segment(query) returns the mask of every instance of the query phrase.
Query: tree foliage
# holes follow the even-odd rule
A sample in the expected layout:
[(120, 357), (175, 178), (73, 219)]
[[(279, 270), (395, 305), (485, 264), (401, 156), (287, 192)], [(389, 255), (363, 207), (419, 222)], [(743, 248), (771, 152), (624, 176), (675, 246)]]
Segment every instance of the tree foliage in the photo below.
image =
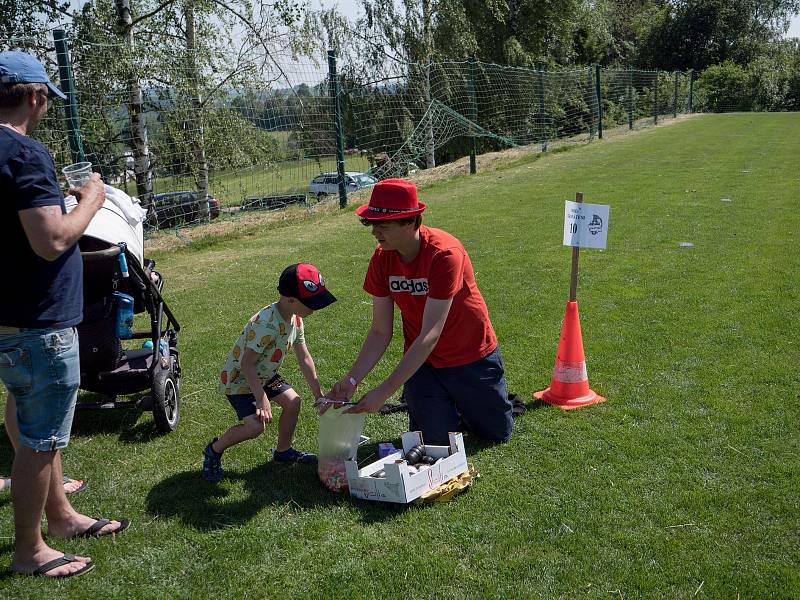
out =
[(671, 2), (665, 1), (647, 7), (643, 14), (645, 24), (641, 28), (636, 62), (641, 66), (649, 68), (702, 70), (711, 65), (728, 61), (745, 66), (768, 49), (769, 45), (778, 41), (787, 30), (789, 17), (800, 9), (799, 0), (676, 0)]

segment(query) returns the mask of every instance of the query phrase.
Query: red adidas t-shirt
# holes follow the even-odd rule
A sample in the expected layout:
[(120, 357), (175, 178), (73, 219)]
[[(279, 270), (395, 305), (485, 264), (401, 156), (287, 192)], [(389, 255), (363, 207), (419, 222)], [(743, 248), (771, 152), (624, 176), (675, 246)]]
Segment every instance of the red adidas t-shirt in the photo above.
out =
[(495, 349), (497, 342), (489, 317), (485, 302), (476, 285), (473, 268), (469, 256), (458, 239), (442, 230), (420, 226), (421, 247), (413, 261), (403, 264), (397, 251), (385, 251), (378, 247), (371, 258), (364, 284), (365, 291), (374, 296), (382, 297), (391, 296), (402, 314), (405, 351), (420, 334), (425, 304), (428, 298), (453, 300), (444, 328), (437, 344), (427, 360), (435, 368), (461, 366), (483, 358)]

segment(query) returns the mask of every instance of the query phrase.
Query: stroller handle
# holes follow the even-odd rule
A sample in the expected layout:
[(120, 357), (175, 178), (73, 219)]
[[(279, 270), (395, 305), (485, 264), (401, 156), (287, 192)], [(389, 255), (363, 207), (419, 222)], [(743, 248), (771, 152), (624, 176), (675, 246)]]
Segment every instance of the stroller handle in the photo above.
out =
[(81, 254), (82, 259), (90, 261), (95, 260), (101, 260), (114, 257), (119, 255), (121, 251), (118, 246), (112, 246), (107, 249), (95, 251), (82, 251)]

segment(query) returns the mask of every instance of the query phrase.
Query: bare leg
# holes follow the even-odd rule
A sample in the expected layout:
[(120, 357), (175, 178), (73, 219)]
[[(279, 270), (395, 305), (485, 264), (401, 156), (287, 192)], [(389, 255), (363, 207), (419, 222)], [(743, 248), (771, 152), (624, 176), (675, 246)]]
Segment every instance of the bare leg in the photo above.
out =
[[(57, 485), (51, 485), (53, 481), (53, 463), (59, 456), (59, 452), (38, 452), (26, 447), (20, 447), (16, 453), (12, 470), (12, 497), (15, 526), (15, 550), (12, 567), (16, 572), (31, 573), (43, 564), (59, 557), (63, 554), (45, 544), (41, 532), (41, 518), (50, 490), (54, 488), (64, 494), (60, 478)], [(87, 557), (77, 557), (78, 561), (56, 568), (46, 574), (49, 576), (64, 575), (81, 569), (91, 560)]]
[[(4, 419), (5, 428), (10, 442), (15, 452), (19, 445), (19, 429), (17, 424), (16, 405), (16, 400), (12, 393), (8, 391)], [(80, 488), (83, 484), (83, 480), (71, 480), (65, 483), (62, 476), (61, 484), (67, 494), (71, 494)]]
[(212, 444), (212, 449), (216, 452), (221, 453), (226, 449), (234, 445), (250, 439), (256, 438), (263, 433), (265, 427), (263, 423), (254, 416), (256, 415), (250, 415), (244, 419), (241, 423), (230, 428), (220, 436), (218, 440)]
[(289, 389), (284, 392), (273, 399), (282, 409), (279, 419), (278, 428), (278, 438), (276, 446), (276, 451), (281, 452), (288, 450), (292, 445), (293, 438), (299, 416), (301, 405), (301, 399), (293, 389)]
[[(48, 534), (53, 537), (66, 538), (81, 534), (94, 524), (96, 520), (75, 511), (66, 496), (64, 489), (60, 452), (52, 462), (51, 476), (48, 496), (44, 507), (48, 523)], [(113, 520), (96, 533), (101, 535), (115, 531), (121, 526), (119, 521)], [(12, 490), (17, 486), (13, 484)]]

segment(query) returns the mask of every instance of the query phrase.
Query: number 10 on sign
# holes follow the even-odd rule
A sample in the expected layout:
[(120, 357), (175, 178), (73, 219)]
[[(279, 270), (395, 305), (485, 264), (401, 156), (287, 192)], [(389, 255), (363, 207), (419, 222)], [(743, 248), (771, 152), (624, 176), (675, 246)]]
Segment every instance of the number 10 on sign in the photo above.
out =
[(563, 245), (575, 247), (594, 248), (606, 249), (607, 241), (609, 214), (609, 206), (605, 205), (566, 201), (565, 204)]
[(570, 301), (576, 301), (579, 255), (580, 247), (599, 248), (606, 248), (610, 207), (608, 205), (590, 204), (583, 203), (583, 194), (579, 192), (576, 196), (575, 202), (569, 201), (565, 202), (563, 245), (572, 246), (573, 250), (570, 289)]

